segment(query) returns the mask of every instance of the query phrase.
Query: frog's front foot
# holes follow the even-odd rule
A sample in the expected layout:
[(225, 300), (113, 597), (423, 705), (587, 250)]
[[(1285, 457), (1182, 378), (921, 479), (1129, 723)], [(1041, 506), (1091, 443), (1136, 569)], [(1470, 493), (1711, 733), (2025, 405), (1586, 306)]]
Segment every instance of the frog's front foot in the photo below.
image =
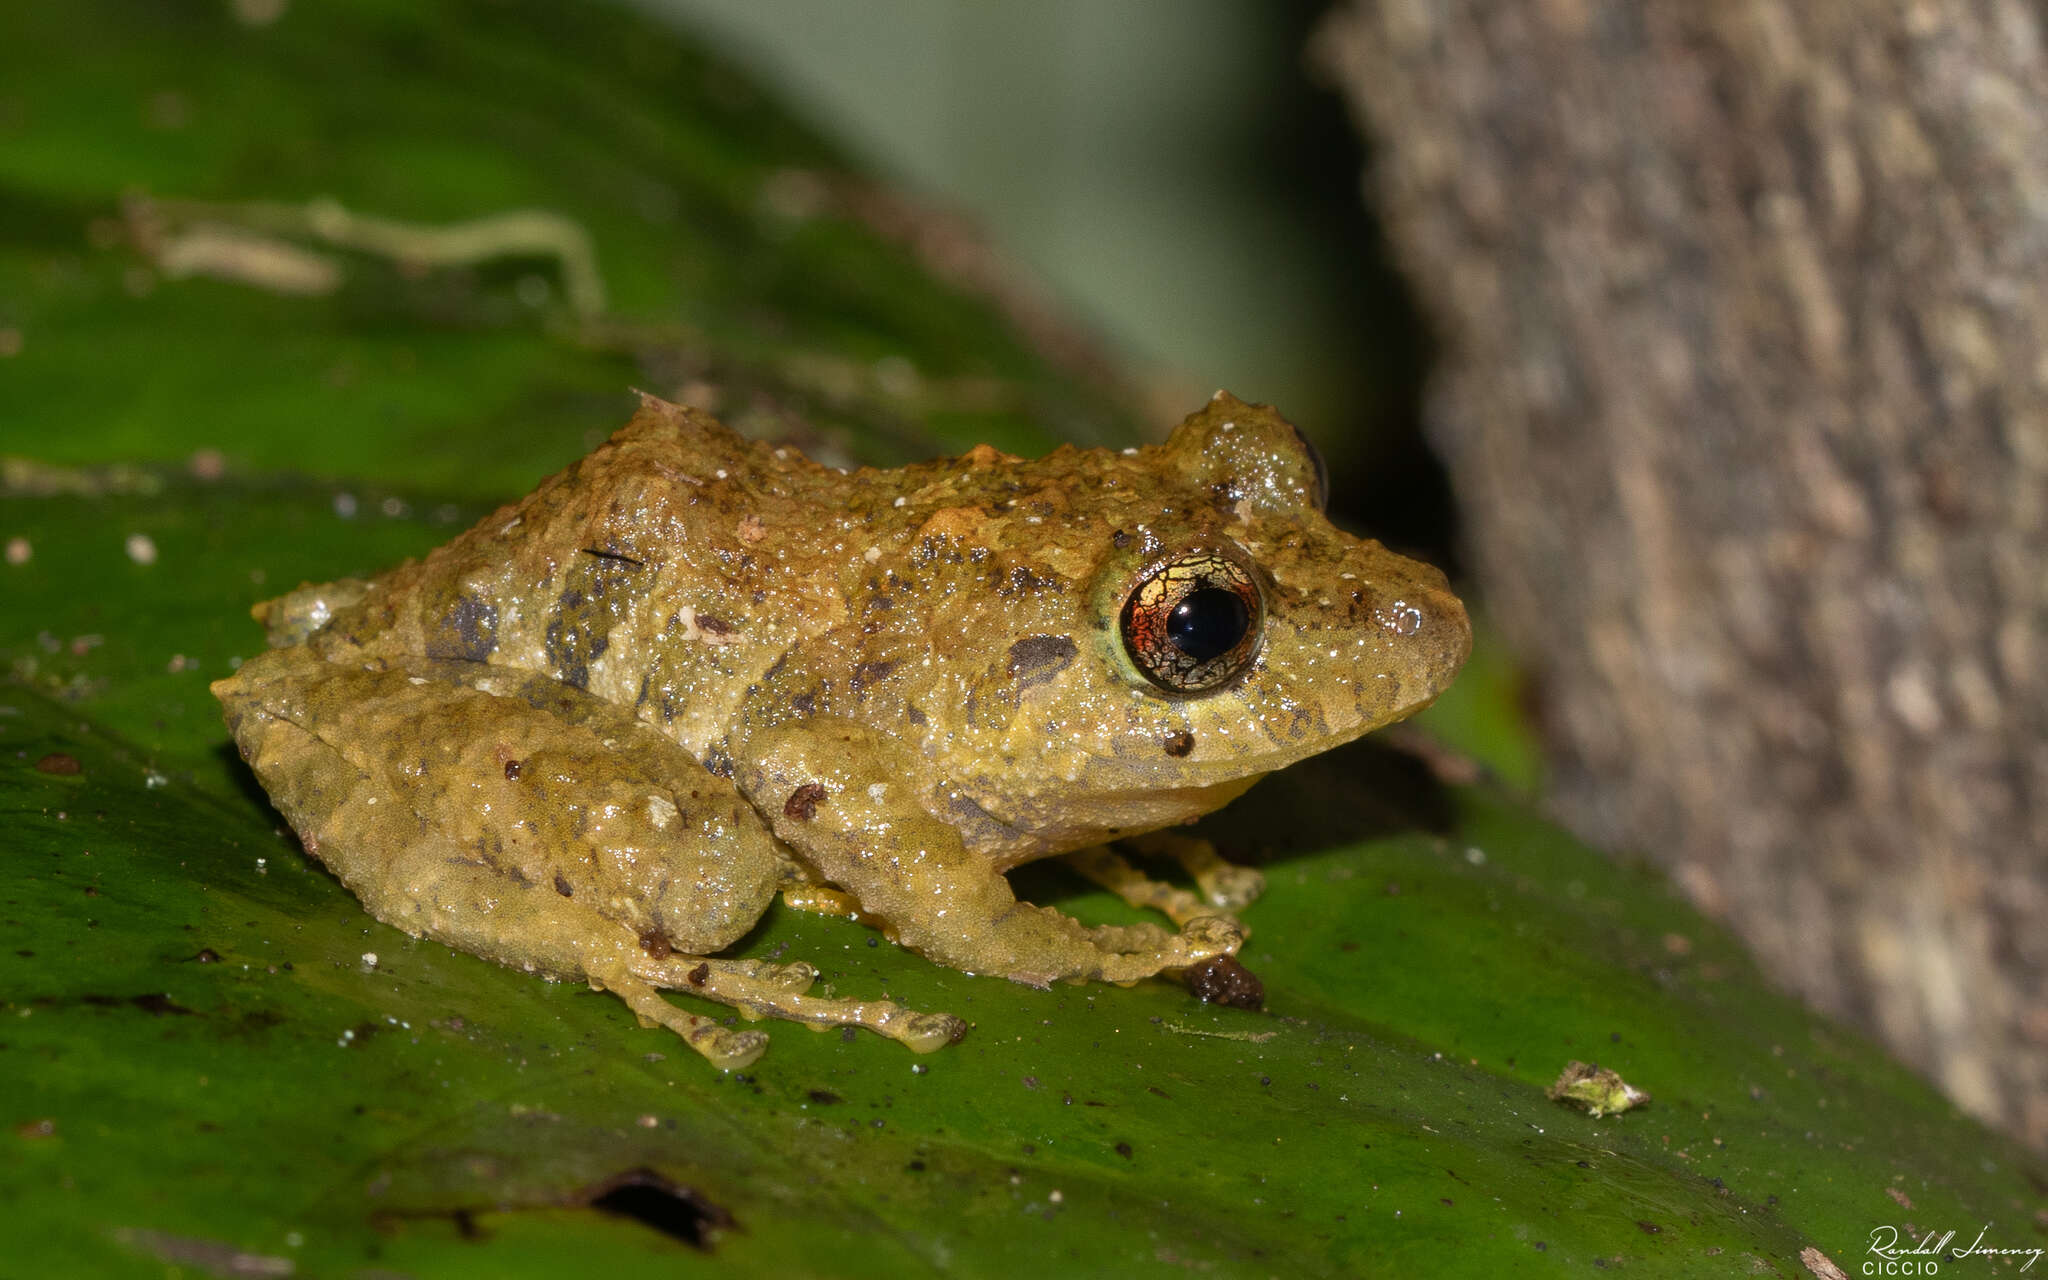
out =
[(1166, 831), (1157, 831), (1129, 839), (1124, 843), (1143, 856), (1171, 858), (1194, 881), (1202, 899), (1211, 907), (1229, 912), (1241, 910), (1263, 894), (1265, 882), (1261, 871), (1227, 862), (1208, 839)]
[(1245, 939), (1244, 927), (1232, 917), (1210, 913), (1191, 920), (1175, 934), (1151, 924), (1087, 927), (1049, 908), (1018, 903), (1013, 912), (997, 917), (991, 935), (982, 943), (980, 961), (958, 964), (970, 971), (993, 972), (1017, 982), (1043, 987), (1055, 980), (1100, 981), (1126, 985), (1169, 971), (1187, 968), (1220, 956), (1235, 954)]

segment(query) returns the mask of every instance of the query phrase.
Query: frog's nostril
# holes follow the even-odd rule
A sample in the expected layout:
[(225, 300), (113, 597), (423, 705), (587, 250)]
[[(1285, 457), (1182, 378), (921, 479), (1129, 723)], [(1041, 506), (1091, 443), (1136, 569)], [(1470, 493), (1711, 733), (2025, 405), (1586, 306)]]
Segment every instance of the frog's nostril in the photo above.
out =
[(1374, 620), (1380, 627), (1397, 636), (1411, 637), (1419, 633), (1425, 625), (1425, 612), (1421, 606), (1404, 597), (1390, 600), (1378, 606), (1374, 611)]

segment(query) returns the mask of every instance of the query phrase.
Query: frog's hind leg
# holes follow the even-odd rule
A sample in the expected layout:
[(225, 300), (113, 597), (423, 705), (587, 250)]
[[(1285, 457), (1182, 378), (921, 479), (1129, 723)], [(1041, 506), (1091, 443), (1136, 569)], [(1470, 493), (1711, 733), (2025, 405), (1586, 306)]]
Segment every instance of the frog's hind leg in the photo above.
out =
[(816, 1031), (835, 1026), (859, 1026), (894, 1040), (921, 1054), (961, 1040), (968, 1024), (951, 1014), (918, 1012), (886, 1000), (826, 999), (805, 994), (817, 973), (808, 963), (778, 965), (752, 959), (711, 959), (673, 955), (657, 962), (649, 959), (634, 965), (635, 976), (650, 984), (681, 990), (734, 1007), (748, 1017), (772, 1017), (808, 1024)]
[[(614, 921), (588, 908), (561, 903), (551, 888), (520, 884), (492, 868), (422, 845), (408, 851), (404, 896), (358, 891), (372, 914), (396, 927), (490, 959), (555, 976), (582, 976), (595, 989), (613, 992), (647, 1025), (667, 1027), (715, 1067), (732, 1071), (749, 1065), (763, 1054), (770, 1040), (763, 1031), (734, 1029), (671, 1004), (638, 973), (646, 956), (644, 942)], [(721, 964), (671, 954), (669, 960)]]
[[(715, 1066), (736, 1070), (759, 1058), (769, 1040), (761, 1031), (737, 1031), (673, 1006), (631, 972), (641, 941), (617, 922), (546, 887), (479, 861), (472, 852), (403, 813), (403, 830), (392, 829), (398, 803), (381, 804), (356, 767), (290, 720), (252, 727), (250, 759), (262, 776), (289, 760), (299, 787), (276, 798), (310, 853), (327, 864), (375, 918), (394, 927), (509, 966), (554, 977), (582, 977), (619, 995), (646, 1024), (667, 1026)], [(374, 863), (360, 855), (364, 840), (378, 848)]]
[(767, 1046), (763, 1031), (733, 1029), (673, 1006), (659, 992), (664, 986), (735, 1007), (748, 1016), (778, 1016), (814, 1025), (863, 1025), (921, 1051), (958, 1038), (965, 1025), (944, 1015), (921, 1015), (884, 1001), (829, 1001), (805, 995), (816, 974), (810, 966), (705, 958), (747, 931), (789, 873), (771, 838), (725, 781), (708, 773), (673, 741), (583, 691), (541, 677), (465, 663), (406, 661), (360, 667), (326, 662), (299, 650), (274, 650), (244, 664), (243, 673), (217, 687), (241, 751), (307, 847), (384, 923), (505, 965), (557, 978), (582, 978), (619, 996), (645, 1022), (667, 1027), (715, 1065), (730, 1069), (750, 1064)]

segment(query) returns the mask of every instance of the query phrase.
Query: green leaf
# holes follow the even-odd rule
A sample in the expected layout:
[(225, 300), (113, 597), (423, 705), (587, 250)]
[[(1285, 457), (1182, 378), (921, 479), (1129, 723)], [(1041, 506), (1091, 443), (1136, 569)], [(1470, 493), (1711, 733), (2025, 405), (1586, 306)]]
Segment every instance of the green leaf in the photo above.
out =
[[(1909, 1222), (2017, 1248), (2038, 1243), (2042, 1174), (1856, 1035), (1798, 1010), (1652, 873), (1589, 853), (1492, 785), (1443, 787), (1412, 758), (1362, 743), (1276, 776), (1209, 823), (1227, 849), (1266, 860), (1269, 894), (1246, 913), (1268, 1013), (1208, 1008), (1166, 983), (1040, 991), (938, 969), (852, 925), (775, 909), (741, 950), (811, 959), (840, 994), (881, 994), (972, 1020), (969, 1039), (934, 1055), (772, 1023), (769, 1054), (745, 1075), (721, 1075), (605, 994), (540, 981), (381, 927), (293, 841), (232, 752), (206, 686), (262, 643), (247, 606), (300, 582), (370, 572), (436, 545), (624, 420), (626, 385), (718, 384), (726, 415), (887, 459), (984, 437), (1028, 451), (1061, 434), (1122, 439), (1120, 411), (1010, 334), (998, 305), (931, 280), (906, 250), (850, 214), (763, 212), (788, 173), (830, 171), (832, 158), (724, 69), (617, 11), (539, 3), (293, 5), (274, 26), (241, 26), (226, 4), (23, 5), (0, 65), (0, 321), (19, 353), (0, 362), (0, 449), (35, 458), (0, 475), (0, 810), (0, 1209), (5, 1274), (549, 1275), (647, 1267), (738, 1275), (1281, 1274), (1548, 1275), (1616, 1265), (1660, 1275), (1799, 1274), (1809, 1245), (1854, 1272), (1873, 1226)], [(589, 231), (612, 301), (605, 325), (585, 326), (520, 282), (537, 273), (561, 297), (561, 263), (495, 262), (416, 273), (369, 253), (339, 252), (350, 283), (319, 297), (164, 274), (119, 225), (124, 191), (169, 199), (304, 209), (316, 197), (425, 226), (544, 206)], [(1611, 1066), (1654, 1101), (1596, 1121), (1543, 1092), (1571, 1059)], [(1019, 890), (1094, 920), (1129, 914), (1055, 869), (1026, 868)], [(1508, 682), (1496, 678), (1447, 721), (1500, 725)]]
[[(629, 385), (672, 395), (715, 385), (727, 421), (842, 453), (855, 438), (875, 460), (902, 460), (980, 442), (1035, 452), (1063, 439), (1122, 440), (1133, 428), (1118, 403), (1081, 388), (1006, 324), (1018, 299), (970, 293), (932, 278), (909, 248), (935, 245), (963, 278), (978, 279), (974, 245), (857, 176), (742, 80), (660, 29), (610, 6), (462, 0), (291, 6), (266, 26), (236, 21), (225, 0), (49, 0), (12, 5), (0, 65), (0, 373), (7, 381), (0, 449), (58, 462), (182, 460), (197, 449), (221, 451), (230, 467), (393, 479), (454, 496), (501, 498), (586, 452), (630, 411)], [(433, 232), (539, 210), (588, 239), (610, 308), (600, 317), (574, 314), (566, 262), (539, 249), (490, 253), (469, 264), (422, 265), (413, 249), (375, 250), (317, 234), (335, 212), (400, 225), (420, 253)], [(331, 292), (294, 293), (274, 263), (320, 260), (339, 274)]]

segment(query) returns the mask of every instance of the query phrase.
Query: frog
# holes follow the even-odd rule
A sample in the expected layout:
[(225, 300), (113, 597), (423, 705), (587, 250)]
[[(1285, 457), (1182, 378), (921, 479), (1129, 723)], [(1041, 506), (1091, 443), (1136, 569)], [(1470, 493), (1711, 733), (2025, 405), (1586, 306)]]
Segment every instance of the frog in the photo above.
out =
[[(768, 1045), (761, 1018), (871, 1031), (923, 1053), (960, 1040), (966, 1021), (879, 997), (816, 993), (813, 963), (727, 954), (774, 908), (853, 919), (936, 964), (1044, 989), (1058, 982), (1130, 985), (1235, 960), (1262, 877), (1178, 828), (1238, 797), (1264, 775), (1426, 708), (1448, 685), (1471, 649), (1468, 616), (1441, 571), (1332, 524), (1324, 464), (1305, 436), (1272, 408), (1218, 393), (1158, 443), (1122, 449), (1064, 447), (1030, 460), (982, 444), (957, 457), (892, 468), (829, 468), (790, 446), (748, 439), (701, 411), (645, 395), (628, 423), (589, 455), (430, 553), (375, 577), (311, 584), (253, 608), (269, 645), (213, 687), (240, 755), (311, 854), (383, 924), (548, 979), (588, 982), (726, 1071), (749, 1066)], [(1017, 897), (1006, 873), (1054, 857), (1148, 913), (1139, 923), (1093, 925)], [(693, 1013), (664, 993), (694, 997), (737, 1014)]]

